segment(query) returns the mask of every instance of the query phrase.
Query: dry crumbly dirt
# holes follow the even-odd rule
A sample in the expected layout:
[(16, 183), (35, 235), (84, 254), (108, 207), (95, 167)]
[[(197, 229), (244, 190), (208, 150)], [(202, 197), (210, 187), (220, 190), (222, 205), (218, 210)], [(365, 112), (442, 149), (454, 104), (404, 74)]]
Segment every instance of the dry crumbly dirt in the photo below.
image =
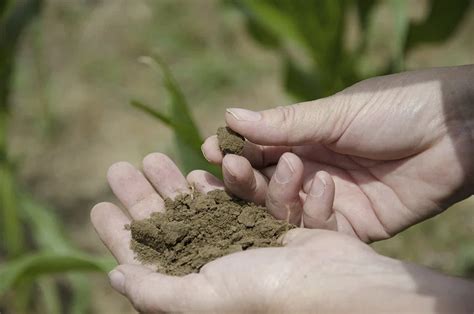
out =
[(150, 218), (134, 221), (125, 227), (130, 230), (132, 235), (131, 248), (136, 254), (136, 258), (143, 263), (156, 266), (158, 272), (179, 276), (198, 271), (205, 264), (221, 256), (253, 248), (282, 246), (277, 239), (288, 230), (297, 227), (284, 221), (277, 220), (268, 213), (265, 207), (260, 206), (231, 197), (225, 192), (221, 190), (215, 190), (205, 194), (195, 192), (191, 194), (181, 194), (173, 200), (169, 199), (165, 201), (165, 212), (157, 212), (152, 214)]
[(219, 127), (217, 130), (217, 135), (219, 147), (223, 154), (232, 154), (241, 155), (243, 151), (245, 143), (245, 140), (243, 136), (234, 131), (228, 127)]

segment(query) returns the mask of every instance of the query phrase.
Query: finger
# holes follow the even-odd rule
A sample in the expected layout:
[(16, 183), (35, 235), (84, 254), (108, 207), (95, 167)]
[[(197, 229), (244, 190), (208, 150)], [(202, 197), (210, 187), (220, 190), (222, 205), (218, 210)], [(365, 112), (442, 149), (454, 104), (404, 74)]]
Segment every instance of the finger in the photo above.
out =
[(219, 165), (222, 163), (223, 155), (223, 154), (220, 149), (218, 143), (217, 135), (212, 135), (205, 140), (201, 147), (201, 152), (202, 150), (203, 155), (210, 163)]
[(137, 170), (134, 166), (126, 162), (119, 162), (112, 165), (108, 171), (107, 176), (109, 184), (114, 193), (120, 201), (127, 209), (133, 219), (143, 219), (149, 217), (152, 212), (163, 211), (164, 207), (163, 199), (161, 198), (141, 172)]
[(187, 312), (208, 311), (216, 307), (220, 299), (208, 282), (205, 277), (199, 274), (192, 274), (181, 277), (176, 277), (164, 275), (153, 271), (145, 267), (137, 265), (121, 265), (109, 273), (110, 282), (113, 288), (127, 297), (138, 311), (147, 313), (164, 312)]
[(325, 143), (330, 143), (336, 141), (341, 135), (344, 129), (345, 121), (343, 113), (339, 112), (338, 98), (335, 96), (326, 98), (258, 112), (237, 108), (232, 108), (228, 109), (225, 118), (228, 126), (252, 142), (257, 144), (266, 145), (299, 145), (318, 142)]
[(95, 205), (91, 211), (90, 215), (92, 223), (101, 240), (106, 246), (120, 264), (125, 263), (130, 264), (137, 263), (134, 258), (134, 254), (130, 248), (131, 233), (125, 229), (125, 225), (130, 223), (130, 219), (117, 207), (113, 204), (104, 202)]
[(144, 173), (158, 192), (163, 198), (173, 198), (182, 193), (190, 193), (189, 185), (182, 173), (171, 159), (167, 156), (161, 153), (151, 153), (144, 158), (143, 165)]
[(235, 155), (226, 155), (223, 160), (223, 168), (222, 166), (224, 182), (227, 189), (233, 194), (242, 199), (253, 202), (257, 204), (264, 204), (268, 185), (266, 178), (256, 170), (254, 170), (247, 159), (243, 157)]
[[(244, 148), (242, 152), (242, 156), (248, 159), (251, 165), (255, 168), (261, 168), (276, 163), (284, 152), (291, 151), (291, 147), (285, 146), (264, 146), (255, 144), (245, 140)], [(218, 143), (217, 136), (214, 135), (206, 139), (201, 148), (204, 156), (209, 162), (218, 165), (222, 164), (223, 155), (219, 148)]]
[(190, 185), (195, 187), (197, 191), (203, 193), (207, 193), (213, 190), (219, 189), (222, 190), (224, 189), (224, 185), (221, 180), (220, 180), (207, 171), (199, 170), (194, 170), (187, 175), (187, 180)]
[(336, 217), (333, 210), (333, 206), (335, 191), (335, 184), (330, 174), (324, 171), (318, 171), (315, 175), (303, 206), (303, 223), (306, 228), (318, 228), (323, 229), (336, 230), (337, 226), (336, 221)]
[(266, 206), (271, 214), (278, 219), (290, 221), (288, 222), (298, 225), (301, 219), (301, 215), (302, 207), (299, 192), (301, 188), (303, 180), (303, 163), (295, 154), (289, 153), (283, 154), (278, 163), (275, 173), (270, 181), (266, 197)]

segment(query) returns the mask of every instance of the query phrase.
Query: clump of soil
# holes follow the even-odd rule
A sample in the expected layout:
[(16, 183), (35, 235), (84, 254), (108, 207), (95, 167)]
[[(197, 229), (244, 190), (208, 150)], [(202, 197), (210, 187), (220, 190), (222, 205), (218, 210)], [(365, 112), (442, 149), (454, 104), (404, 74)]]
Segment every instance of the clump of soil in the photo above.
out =
[(295, 226), (283, 221), (278, 221), (269, 214), (264, 207), (233, 198), (221, 190), (215, 190), (205, 194), (195, 192), (191, 194), (181, 194), (173, 200), (169, 199), (164, 200), (166, 211), (153, 213), (148, 219), (134, 221), (125, 227), (132, 232), (131, 248), (136, 254), (136, 258), (143, 263), (156, 266), (158, 272), (179, 276), (198, 271), (205, 264), (217, 258), (231, 253), (259, 247), (281, 246), (277, 239), (284, 233)]
[(220, 150), (225, 154), (232, 154), (241, 155), (244, 148), (245, 141), (244, 137), (234, 131), (228, 127), (219, 127), (217, 131), (217, 136)]

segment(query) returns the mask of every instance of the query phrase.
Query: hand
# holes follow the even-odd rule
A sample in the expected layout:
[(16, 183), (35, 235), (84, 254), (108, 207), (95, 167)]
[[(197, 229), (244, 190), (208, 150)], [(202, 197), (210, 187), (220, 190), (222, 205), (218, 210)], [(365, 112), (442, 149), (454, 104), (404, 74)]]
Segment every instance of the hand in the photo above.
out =
[[(416, 266), (394, 260), (378, 255), (367, 245), (353, 238), (332, 231), (299, 229), (291, 230), (282, 241), (285, 247), (257, 249), (231, 254), (211, 262), (204, 266), (199, 273), (180, 277), (168, 276), (154, 272), (151, 268), (139, 265), (129, 247), (131, 235), (123, 226), (131, 221), (119, 208), (110, 203), (99, 203), (92, 210), (91, 219), (100, 237), (121, 265), (109, 274), (112, 286), (130, 300), (139, 312), (257, 312), (364, 312), (410, 311), (415, 312), (444, 311), (457, 312), (473, 310), (472, 284), (462, 280), (447, 277)], [(173, 197), (182, 192), (189, 192), (188, 182), (203, 192), (222, 187), (222, 183), (205, 171), (193, 171), (185, 179), (173, 162), (164, 155), (155, 153), (145, 157), (143, 164), (145, 176), (130, 164), (122, 162), (113, 165), (108, 172), (108, 178), (111, 188), (133, 219), (146, 218), (152, 211), (163, 211), (163, 197)]]
[[(211, 163), (222, 164), (225, 186), (234, 194), (244, 199), (266, 205), (276, 218), (284, 218), (289, 208), (292, 213), (292, 223), (302, 223), (305, 227), (335, 230), (357, 237), (366, 242), (388, 238), (408, 227), (441, 212), (452, 204), (471, 195), (474, 190), (474, 86), (474, 65), (410, 72), (371, 79), (359, 83), (331, 97), (284, 107), (258, 112), (241, 109), (229, 109), (225, 116), (228, 126), (248, 139), (243, 157), (232, 155), (222, 156), (218, 149), (216, 136), (212, 136), (202, 145), (203, 153)], [(312, 198), (312, 206), (302, 206), (308, 196)]]

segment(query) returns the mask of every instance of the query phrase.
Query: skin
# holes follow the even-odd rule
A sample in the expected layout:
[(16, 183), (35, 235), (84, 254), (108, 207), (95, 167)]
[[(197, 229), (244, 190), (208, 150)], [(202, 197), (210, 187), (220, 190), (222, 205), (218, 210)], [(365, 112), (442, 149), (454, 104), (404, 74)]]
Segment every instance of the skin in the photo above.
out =
[[(474, 123), (472, 86), (474, 66), (466, 66), (407, 73), (364, 81), (332, 97), (256, 113), (232, 109), (226, 115), (227, 124), (249, 140), (242, 157), (230, 155), (223, 157), (216, 148), (215, 137), (208, 138), (202, 147), (207, 160), (223, 166), (224, 184), (205, 171), (193, 171), (185, 178), (169, 158), (159, 153), (150, 154), (143, 160), (143, 173), (128, 163), (122, 162), (112, 165), (108, 173), (109, 184), (126, 211), (110, 203), (99, 203), (92, 209), (91, 219), (98, 234), (120, 264), (109, 276), (112, 286), (127, 297), (139, 312), (298, 312), (365, 313), (369, 312), (470, 313), (474, 312), (474, 284), (463, 279), (446, 276), (419, 266), (377, 255), (365, 242), (387, 238), (409, 226), (443, 211), (447, 206), (472, 194), (474, 181), (472, 167)], [(305, 227), (330, 229), (335, 231), (297, 228), (291, 231), (282, 239), (283, 247), (250, 250), (225, 256), (205, 265), (198, 274), (176, 277), (160, 274), (136, 261), (129, 247), (130, 233), (122, 227), (131, 220), (147, 217), (152, 211), (163, 211), (163, 198), (189, 192), (189, 183), (204, 192), (217, 188), (226, 188), (242, 198), (265, 204), (277, 218), (288, 219)]]
[[(363, 81), (331, 97), (258, 112), (236, 108), (228, 109), (225, 116), (227, 125), (248, 139), (242, 157), (233, 155), (221, 156), (215, 135), (208, 138), (202, 146), (203, 153), (210, 162), (222, 165), (225, 184), (228, 190), (239, 197), (265, 205), (276, 218), (285, 219), (289, 208), (292, 222), (311, 228), (321, 228), (343, 232), (368, 242), (389, 238), (410, 226), (440, 213), (453, 204), (473, 194), (474, 172), (472, 158), (474, 151), (474, 65), (424, 70), (379, 77)], [(302, 206), (308, 195), (314, 200), (310, 206)], [(321, 206), (321, 199), (333, 199), (333, 202), (323, 202), (326, 206)], [(277, 180), (279, 172), (284, 180)]]
[(91, 220), (99, 236), (115, 257), (120, 265), (108, 274), (113, 288), (127, 297), (138, 311), (148, 313), (171, 312), (204, 312), (208, 313), (237, 312), (308, 312), (335, 313), (402, 312), (433, 313), (437, 312), (470, 313), (474, 308), (474, 284), (458, 278), (449, 277), (418, 266), (379, 255), (363, 242), (341, 233), (325, 230), (295, 229), (286, 234), (282, 241), (283, 247), (256, 249), (228, 255), (206, 264), (199, 273), (180, 277), (166, 276), (138, 263), (129, 247), (130, 232), (123, 228), (132, 219), (138, 219), (148, 216), (152, 211), (163, 211), (163, 198), (189, 191), (189, 183), (204, 193), (223, 186), (222, 182), (204, 171), (193, 171), (185, 178), (171, 160), (163, 154), (155, 153), (147, 156), (143, 162), (143, 174), (129, 163), (120, 162), (111, 166), (107, 175), (110, 186), (126, 211), (123, 211), (112, 203), (99, 203), (91, 210)]

